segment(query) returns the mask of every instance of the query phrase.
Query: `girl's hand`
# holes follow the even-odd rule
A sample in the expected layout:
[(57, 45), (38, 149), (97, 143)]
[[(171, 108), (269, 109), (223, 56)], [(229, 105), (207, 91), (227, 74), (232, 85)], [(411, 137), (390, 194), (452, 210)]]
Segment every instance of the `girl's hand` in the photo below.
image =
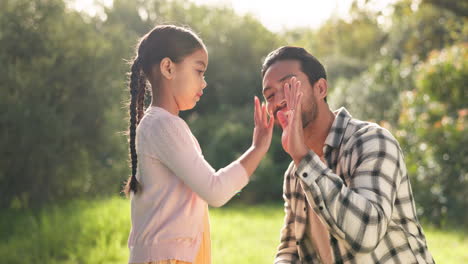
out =
[(294, 77), (292, 77), (284, 86), (284, 92), (287, 105), (287, 111), (279, 111), (277, 114), (278, 119), (283, 129), (282, 138), (282, 144), (283, 148), (291, 157), (297, 165), (308, 152), (308, 148), (304, 142), (303, 130), (301, 112), (302, 114), (302, 98), (303, 94), (300, 90), (301, 82)]
[(254, 148), (258, 148), (261, 152), (266, 153), (270, 146), (271, 142), (274, 123), (274, 118), (272, 113), (268, 114), (270, 115), (269, 121), (267, 113), (266, 106), (263, 102), (260, 106), (259, 98), (255, 96), (254, 101), (254, 120), (255, 126), (253, 134), (253, 141), (252, 145)]

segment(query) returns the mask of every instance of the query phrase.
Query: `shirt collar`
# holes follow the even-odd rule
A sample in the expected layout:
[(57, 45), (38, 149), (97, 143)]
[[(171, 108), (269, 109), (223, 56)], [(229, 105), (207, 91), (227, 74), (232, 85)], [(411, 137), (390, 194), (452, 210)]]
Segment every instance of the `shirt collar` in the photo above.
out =
[(335, 111), (334, 110), (335, 117), (334, 121), (331, 127), (328, 135), (325, 141), (325, 145), (327, 145), (331, 147), (332, 148), (338, 148), (340, 145), (344, 136), (346, 127), (347, 127), (348, 123), (352, 117), (348, 111), (343, 107), (342, 107)]

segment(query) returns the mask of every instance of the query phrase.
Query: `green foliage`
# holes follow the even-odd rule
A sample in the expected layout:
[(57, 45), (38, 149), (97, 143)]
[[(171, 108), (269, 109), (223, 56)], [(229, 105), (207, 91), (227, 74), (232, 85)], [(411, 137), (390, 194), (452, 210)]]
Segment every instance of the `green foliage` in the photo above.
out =
[[(169, 21), (190, 26), (201, 35), (208, 47), (210, 55), (210, 69), (207, 75), (209, 85), (203, 100), (195, 110), (182, 115), (189, 120), (194, 115), (218, 113), (219, 117), (199, 139), (203, 142), (215, 138), (215, 144), (207, 146), (216, 165), (223, 166), (236, 158), (248, 147), (251, 140), (251, 131), (245, 129), (244, 124), (252, 125), (251, 118), (246, 122), (236, 122), (236, 116), (244, 118), (244, 114), (237, 113), (232, 119), (234, 123), (226, 124), (222, 117), (246, 106), (251, 110), (253, 95), (259, 95), (261, 82), (259, 65), (267, 52), (277, 46), (277, 37), (251, 16), (237, 16), (232, 9), (199, 6), (182, 1), (114, 1), (113, 8), (105, 8), (107, 20), (103, 21), (67, 9), (61, 0), (45, 1), (29, 1), (22, 0), (2, 2), (0, 42), (3, 48), (0, 57), (1, 64), (6, 66), (0, 74), (0, 89), (5, 96), (0, 99), (2, 130), (0, 146), (4, 150), (0, 165), (1, 207), (25, 207), (54, 200), (80, 196), (107, 195), (111, 193), (117, 193), (128, 172), (126, 157), (126, 143), (123, 133), (127, 125), (127, 115), (120, 102), (128, 100), (125, 71), (129, 68), (124, 61), (132, 59), (135, 45), (140, 37), (156, 24)], [(213, 30), (212, 24), (217, 25), (224, 30)], [(220, 131), (213, 129), (222, 126)]]
[(113, 162), (120, 151), (121, 140), (113, 135), (121, 126), (116, 119), (108, 120), (120, 107), (114, 103), (119, 100), (119, 93), (115, 93), (111, 74), (113, 61), (110, 43), (100, 35), (100, 31), (91, 24), (85, 23), (78, 13), (67, 11), (62, 1), (19, 1), (2, 1), (0, 11), (1, 44), (0, 61), (2, 68), (0, 75), (0, 89), (2, 96), (0, 100), (1, 139), (0, 178), (1, 206), (10, 206), (23, 207), (29, 204), (76, 196), (110, 189), (101, 179), (112, 175), (121, 165)]
[(416, 176), (413, 180), (417, 200), (424, 214), (440, 225), (449, 221), (464, 225), (468, 220), (468, 214), (465, 209), (468, 205), (468, 199), (465, 193), (468, 188), (468, 152), (466, 148), (468, 144), (468, 99), (464, 86), (468, 81), (468, 53), (466, 44), (460, 44), (438, 51), (432, 52), (427, 61), (419, 68), (416, 89), (403, 94), (403, 107), (401, 113), (399, 125), (401, 130), (398, 134), (408, 154), (409, 174)]
[(287, 44), (304, 47), (320, 60), (326, 68), (328, 76), (328, 81), (333, 85), (338, 78), (352, 78), (364, 71), (373, 62), (380, 56), (379, 50), (386, 37), (385, 34), (379, 26), (375, 15), (369, 12), (356, 8), (350, 11), (351, 20), (347, 20), (340, 18), (332, 17), (317, 30), (311, 30), (307, 28), (301, 28), (288, 31), (283, 34)]
[(388, 40), (386, 44), (383, 48), (384, 55), (388, 55), (409, 63), (416, 64), (421, 61), (424, 61), (432, 50), (438, 50), (458, 42), (467, 41), (466, 35), (468, 28), (466, 24), (467, 17), (460, 16), (447, 9), (436, 6), (426, 3), (431, 1), (424, 1), (419, 5), (413, 1), (403, 0), (396, 3), (393, 8), (392, 25), (388, 32)]
[[(300, 28), (277, 34), (269, 31), (252, 16), (237, 14), (229, 7), (200, 6), (186, 0), (114, 0), (112, 6), (104, 8), (103, 19), (67, 9), (65, 0), (7, 0), (0, 2), (0, 94), (0, 187), (0, 207), (28, 207), (58, 200), (116, 194), (129, 173), (127, 158), (127, 142), (123, 133), (128, 125), (126, 73), (130, 66), (124, 61), (132, 59), (139, 38), (157, 24), (170, 23), (189, 26), (201, 36), (209, 51), (209, 65), (206, 78), (208, 85), (203, 98), (194, 110), (182, 113), (199, 141), (206, 159), (218, 170), (238, 157), (250, 146), (253, 126), (253, 95), (261, 96), (260, 64), (270, 51), (282, 45), (296, 45), (305, 47), (323, 63), (327, 69), (330, 90), (328, 100), (333, 108), (346, 106), (356, 118), (379, 122), (396, 134), (406, 155), (406, 161), (421, 216), (441, 224), (466, 222), (466, 166), (466, 82), (466, 46), (468, 33), (466, 4), (458, 1), (403, 0), (392, 3), (389, 11), (373, 11), (366, 7), (377, 0), (355, 1), (347, 19), (331, 18), (317, 29)], [(279, 141), (281, 130), (276, 128), (271, 148), (249, 184), (234, 200), (246, 202), (280, 201), (283, 174), (290, 161)]]
[(395, 124), (399, 114), (400, 103), (398, 99), (400, 93), (411, 88), (413, 84), (412, 77), (410, 74), (411, 68), (399, 64), (397, 60), (390, 58), (385, 58), (378, 61), (367, 70), (352, 79), (340, 78), (333, 88), (331, 99), (335, 105), (342, 105), (348, 108), (353, 116), (359, 119), (370, 120), (376, 122), (380, 122), (385, 120)]
[(76, 201), (64, 204), (52, 205), (40, 210), (30, 211), (24, 211), (10, 210), (2, 212), (0, 223), (1, 234), (4, 239), (0, 243), (0, 254), (3, 258), (2, 262), (13, 264), (17, 263), (34, 262), (57, 264), (62, 263), (72, 264), (85, 263), (122, 263), (128, 259), (127, 241), (130, 228), (129, 209), (128, 202), (118, 198), (101, 201), (96, 200), (92, 202), (88, 200)]
[(427, 61), (421, 67), (417, 81), (417, 85), (419, 90), (427, 94), (432, 101), (439, 101), (447, 105), (447, 114), (452, 115), (458, 114), (459, 111), (468, 106), (468, 97), (465, 86), (468, 80), (468, 43), (464, 43), (448, 47), (440, 51), (434, 50), (430, 55)]
[(423, 0), (422, 3), (432, 4), (439, 8), (446, 9), (447, 9), (458, 15), (463, 17), (467, 17), (468, 15), (468, 4), (466, 1), (448, 0)]
[[(129, 252), (127, 246), (127, 240), (130, 229), (130, 203), (126, 200), (115, 197), (110, 199), (89, 201), (88, 200), (76, 201), (58, 205), (50, 205), (40, 210), (32, 211), (5, 210), (0, 212), (0, 253), (3, 263), (13, 264), (32, 263), (73, 264), (104, 264), (125, 263), (128, 259)], [(236, 263), (272, 263), (279, 241), (280, 230), (283, 224), (284, 211), (281, 204), (269, 205), (231, 205), (221, 208), (210, 208), (210, 215), (212, 250), (212, 262), (225, 264)], [(468, 248), (467, 230), (459, 229), (438, 229), (424, 225), (424, 231), (427, 237), (429, 248), (436, 261), (449, 264), (464, 263), (468, 261)]]

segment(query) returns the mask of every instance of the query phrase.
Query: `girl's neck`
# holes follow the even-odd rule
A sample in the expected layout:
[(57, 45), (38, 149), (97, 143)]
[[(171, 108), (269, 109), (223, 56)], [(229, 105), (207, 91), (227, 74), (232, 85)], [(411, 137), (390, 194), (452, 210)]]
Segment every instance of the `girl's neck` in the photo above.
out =
[(170, 113), (177, 116), (179, 115), (179, 108), (173, 97), (170, 93), (162, 91), (160, 91), (165, 89), (158, 89), (158, 91), (153, 91), (153, 97), (151, 105), (154, 106), (159, 107), (164, 109)]

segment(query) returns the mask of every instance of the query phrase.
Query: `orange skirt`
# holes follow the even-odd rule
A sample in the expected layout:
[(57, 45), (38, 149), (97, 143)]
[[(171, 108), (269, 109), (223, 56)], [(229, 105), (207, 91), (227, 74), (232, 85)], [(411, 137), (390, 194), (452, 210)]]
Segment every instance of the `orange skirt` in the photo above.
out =
[(192, 263), (173, 259), (169, 260), (157, 261), (143, 263), (146, 264), (211, 264), (211, 247), (210, 230), (209, 217), (208, 208), (207, 206), (206, 210), (204, 222), (204, 230), (201, 244), (198, 252), (194, 262)]

